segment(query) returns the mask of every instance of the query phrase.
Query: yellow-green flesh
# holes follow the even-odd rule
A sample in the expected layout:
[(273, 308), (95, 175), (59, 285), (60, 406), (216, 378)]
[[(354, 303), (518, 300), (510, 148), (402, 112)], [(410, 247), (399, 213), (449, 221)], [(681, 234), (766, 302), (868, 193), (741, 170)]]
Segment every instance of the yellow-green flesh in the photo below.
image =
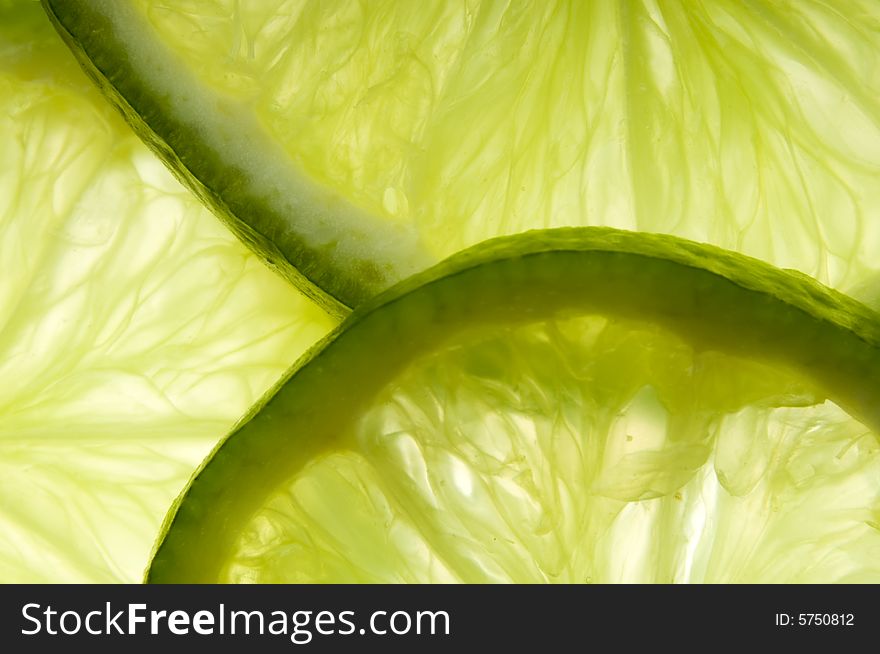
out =
[(231, 0), (43, 0), (70, 45), (134, 125), (245, 240), (299, 284), (301, 272), (339, 302), (353, 306), (402, 277), (485, 238), (537, 228), (573, 225), (600, 225), (669, 233), (737, 250), (877, 301), (880, 252), (880, 74), (880, 5), (870, 0), (742, 2), (727, 0), (692, 2), (399, 1)]
[(394, 289), (352, 316), (324, 348), (302, 363), (208, 460), (171, 515), (147, 578), (154, 582), (387, 582), (410, 581), (521, 582), (880, 581), (880, 460), (878, 383), (880, 328), (876, 314), (807, 280), (740, 257), (673, 239), (600, 230), (528, 234), (478, 248)]
[(183, 188), (119, 118), (77, 66), (35, 2), (0, 2), (0, 401), (0, 582), (134, 582), (140, 580), (163, 515), (202, 458), (303, 350), (332, 327), (333, 321), (262, 265)]

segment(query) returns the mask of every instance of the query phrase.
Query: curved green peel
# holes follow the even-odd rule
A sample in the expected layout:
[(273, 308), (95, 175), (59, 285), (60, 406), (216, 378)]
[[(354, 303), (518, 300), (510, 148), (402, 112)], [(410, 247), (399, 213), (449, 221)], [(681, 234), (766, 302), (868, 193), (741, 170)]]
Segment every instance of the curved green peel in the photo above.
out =
[(336, 324), (331, 318), (262, 265), (152, 155), (83, 74), (37, 4), (30, 0), (0, 1), (0, 583), (134, 583), (140, 579), (164, 515), (200, 461), (301, 352)]
[(365, 3), (282, 0), (247, 3), (230, 0), (42, 0), (48, 14), (81, 63), (149, 145), (244, 242), (300, 288), (339, 313), (408, 276), (487, 238), (538, 228), (596, 225), (670, 234), (739, 251), (781, 267), (797, 269), (839, 289), (876, 300), (880, 255), (878, 163), (880, 159), (880, 10), (873, 0), (665, 3), (629, 0), (622, 2), (412, 2), (377, 0)]
[[(171, 512), (147, 577), (151, 582), (208, 582), (222, 580), (565, 580), (577, 560), (591, 579), (624, 579), (610, 563), (602, 569), (599, 551), (633, 515), (666, 505), (680, 519), (709, 511), (709, 527), (719, 529), (751, 503), (758, 514), (742, 521), (766, 540), (786, 517), (769, 511), (815, 511), (817, 533), (830, 524), (831, 536), (807, 533), (808, 542), (833, 543), (838, 520), (855, 519), (854, 547), (876, 547), (876, 474), (880, 420), (880, 320), (867, 308), (802, 276), (732, 253), (670, 237), (596, 228), (543, 231), (492, 241), (457, 256), (369, 301), (288, 375), (214, 452)], [(856, 479), (869, 507), (843, 511), (850, 498), (839, 496), (841, 514), (825, 524), (820, 503), (839, 491), (822, 487), (830, 479)], [(491, 527), (502, 516), (498, 529), (518, 529), (515, 515), (542, 493), (557, 499), (535, 513), (545, 522), (505, 536)], [(632, 448), (633, 433), (644, 448), (610, 465), (614, 448)], [(821, 468), (848, 462), (847, 455), (859, 460), (851, 475)], [(814, 574), (850, 575), (850, 562)], [(680, 524), (662, 547), (686, 540)], [(879, 572), (862, 560), (861, 580)], [(710, 557), (705, 560), (701, 579), (712, 579)], [(782, 577), (795, 580), (806, 571), (785, 569)], [(581, 534), (564, 547), (566, 528)], [(447, 482), (468, 496), (454, 500)], [(655, 551), (645, 569), (659, 570)], [(760, 574), (753, 556), (747, 577)], [(629, 416), (630, 427), (616, 427), (621, 416)], [(643, 535), (629, 542), (654, 543)], [(536, 481), (544, 469), (550, 481)]]
[(339, 315), (395, 281), (431, 262), (419, 250), (412, 235), (393, 225), (385, 225), (348, 203), (340, 194), (314, 184), (302, 175), (276, 144), (263, 134), (248, 111), (231, 98), (212, 95), (150, 36), (151, 28), (128, 2), (91, 1), (85, 2), (43, 3), (51, 19), (86, 71), (124, 115), (138, 134), (232, 231), (271, 266), (325, 308)]

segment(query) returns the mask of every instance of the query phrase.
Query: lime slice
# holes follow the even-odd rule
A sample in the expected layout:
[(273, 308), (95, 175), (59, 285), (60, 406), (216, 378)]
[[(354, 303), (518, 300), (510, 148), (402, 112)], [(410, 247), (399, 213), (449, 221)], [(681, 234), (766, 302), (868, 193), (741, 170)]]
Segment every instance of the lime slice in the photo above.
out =
[(207, 460), (171, 513), (147, 577), (151, 582), (652, 581), (880, 581), (880, 441), (880, 316), (809, 279), (739, 255), (677, 239), (596, 227), (536, 232), (479, 246), (389, 291), (355, 312), (321, 349), (303, 361)]
[(0, 250), (0, 559), (0, 582), (132, 582), (141, 579), (163, 515), (202, 458), (305, 348), (331, 328), (333, 321), (267, 269), (182, 187), (135, 136), (77, 67), (36, 2), (0, 3)]
[(299, 271), (342, 303), (353, 306), (402, 277), (486, 238), (540, 227), (600, 225), (674, 234), (746, 253), (783, 267), (796, 268), (838, 288), (877, 298), (880, 263), (880, 187), (876, 183), (880, 150), (880, 6), (872, 0), (668, 3), (644, 2), (346, 2), (202, 0), (44, 0), (47, 10), (70, 46), (147, 142), (248, 244), (301, 285)]

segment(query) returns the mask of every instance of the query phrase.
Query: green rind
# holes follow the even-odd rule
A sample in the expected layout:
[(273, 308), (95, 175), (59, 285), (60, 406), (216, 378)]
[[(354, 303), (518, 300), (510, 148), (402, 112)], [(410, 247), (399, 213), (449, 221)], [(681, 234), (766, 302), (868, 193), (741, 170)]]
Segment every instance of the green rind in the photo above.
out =
[(700, 347), (783, 364), (811, 378), (826, 395), (874, 429), (880, 427), (880, 317), (866, 307), (802, 275), (784, 271), (752, 258), (668, 236), (639, 234), (604, 228), (576, 228), (535, 232), (496, 239), (462, 253), (402, 283), (364, 305), (290, 371), (207, 460), (169, 513), (147, 576), (147, 582), (215, 582), (238, 529), (271, 490), (318, 453), (333, 446), (346, 421), (371, 401), (372, 396), (408, 362), (464, 329), (526, 323), (564, 315), (599, 313), (658, 323)]
[(230, 169), (224, 161), (224, 155), (201, 136), (198, 129), (166, 110), (161, 98), (151, 92), (126, 56), (126, 45), (110, 26), (107, 18), (87, 3), (66, 3), (53, 0), (42, 0), (42, 4), (50, 20), (81, 66), (144, 142), (156, 153), (182, 183), (187, 187), (223, 221), (234, 234), (271, 267), (333, 315), (343, 317), (354, 307), (383, 287), (383, 282), (374, 280), (381, 273), (365, 270), (373, 265), (365, 261), (360, 268), (352, 266), (350, 270), (328, 269), (323, 255), (294, 232), (279, 231), (286, 222), (264, 198), (248, 192), (248, 185), (243, 183), (248, 171)]

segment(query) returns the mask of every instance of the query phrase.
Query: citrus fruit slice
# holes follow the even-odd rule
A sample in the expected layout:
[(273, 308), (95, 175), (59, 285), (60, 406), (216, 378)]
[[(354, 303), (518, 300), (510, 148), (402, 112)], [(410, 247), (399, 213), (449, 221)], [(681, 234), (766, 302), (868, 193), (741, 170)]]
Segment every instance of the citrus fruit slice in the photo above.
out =
[(309, 344), (329, 330), (334, 321), (269, 271), (198, 203), (136, 137), (83, 74), (35, 2), (0, 3), (0, 347), (0, 582), (132, 582), (141, 579), (161, 520), (197, 465), (233, 424)]
[(392, 289), (356, 311), (321, 347), (297, 366), (208, 459), (170, 514), (147, 576), (150, 582), (644, 581), (879, 581), (880, 441), (880, 319), (873, 311), (801, 275), (784, 272), (756, 260), (670, 237), (599, 228), (539, 231), (478, 246)]
[(301, 285), (301, 272), (339, 302), (353, 306), (402, 277), (486, 238), (537, 228), (576, 225), (600, 225), (674, 234), (746, 253), (783, 267), (799, 269), (837, 288), (876, 296), (880, 248), (880, 188), (876, 183), (880, 151), (880, 5), (870, 0), (755, 2), (446, 2), (376, 1), (365, 3), (283, 0), (245, 4), (235, 0), (43, 0), (51, 18), (80, 60), (147, 142), (251, 247)]

